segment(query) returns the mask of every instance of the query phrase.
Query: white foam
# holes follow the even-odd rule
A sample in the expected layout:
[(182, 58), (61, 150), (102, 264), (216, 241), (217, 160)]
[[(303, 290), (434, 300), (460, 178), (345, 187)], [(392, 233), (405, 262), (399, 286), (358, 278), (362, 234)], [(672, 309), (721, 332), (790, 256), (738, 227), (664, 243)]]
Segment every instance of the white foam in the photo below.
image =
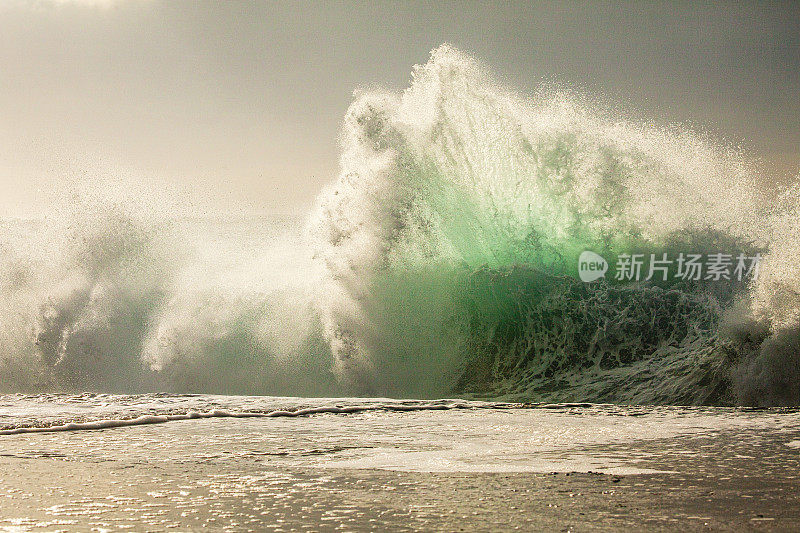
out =
[(0, 435), (10, 435), (106, 429), (165, 423), (173, 421), (219, 418), (259, 418), (300, 417), (321, 414), (351, 414), (369, 411), (392, 411), (407, 412), (425, 410), (444, 410), (460, 408), (479, 408), (502, 404), (457, 401), (411, 402), (401, 403), (370, 402), (351, 405), (323, 405), (286, 409), (277, 409), (264, 412), (223, 409), (213, 409), (206, 411), (189, 410), (183, 413), (161, 414), (148, 414), (127, 418), (115, 418), (70, 422), (40, 426), (27, 425), (0, 430)]

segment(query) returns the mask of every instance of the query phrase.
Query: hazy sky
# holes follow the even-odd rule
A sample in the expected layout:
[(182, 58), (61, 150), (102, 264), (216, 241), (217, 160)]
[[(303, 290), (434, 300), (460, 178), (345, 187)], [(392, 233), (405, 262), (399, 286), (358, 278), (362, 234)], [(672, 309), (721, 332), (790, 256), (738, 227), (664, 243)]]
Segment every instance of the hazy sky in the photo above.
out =
[(586, 93), (601, 95), (619, 108), (661, 122), (685, 122), (746, 149), (769, 166), (776, 179), (786, 181), (800, 169), (800, 3), (746, 3), (694, 6), (690, 3), (444, 2), (215, 2), (139, 0), (0, 0), (0, 216), (29, 216), (41, 212), (69, 179), (112, 175), (124, 182), (146, 181), (160, 188), (186, 190), (200, 204), (282, 213), (307, 208), (322, 185), (336, 176), (339, 122), (357, 86), (379, 84), (398, 89), (407, 86), (412, 65), (425, 62), (431, 49), (446, 41), (484, 61), (512, 85), (529, 92), (545, 79), (571, 85)]

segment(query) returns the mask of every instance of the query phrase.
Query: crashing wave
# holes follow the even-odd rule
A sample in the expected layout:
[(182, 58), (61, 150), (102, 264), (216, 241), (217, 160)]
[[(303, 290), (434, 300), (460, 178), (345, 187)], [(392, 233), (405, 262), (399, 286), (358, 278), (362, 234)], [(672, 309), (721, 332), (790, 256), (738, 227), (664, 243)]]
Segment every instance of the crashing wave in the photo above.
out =
[[(498, 85), (478, 62), (447, 45), (434, 50), (429, 63), (415, 68), (412, 85), (401, 94), (366, 92), (359, 94), (345, 116), (341, 176), (320, 198), (311, 232), (329, 272), (331, 298), (323, 306), (326, 332), (335, 353), (337, 374), (362, 392), (440, 394), (454, 388), (483, 396), (644, 403), (746, 403), (797, 404), (800, 399), (797, 358), (797, 268), (795, 264), (797, 201), (787, 200), (781, 216), (765, 209), (755, 186), (761, 178), (742, 156), (686, 131), (642, 125), (593, 112), (574, 98), (556, 93), (524, 98)], [(575, 280), (579, 253), (592, 250), (613, 262), (623, 254), (673, 251), (764, 254), (762, 277), (753, 282), (641, 283), (629, 286), (602, 281), (588, 286)]]
[[(322, 192), (306, 224), (257, 221), (201, 221), (142, 215), (135, 203), (89, 202), (35, 224), (4, 222), (0, 234), (0, 391), (95, 390), (121, 392), (153, 391), (291, 395), (461, 396), (531, 400), (677, 404), (800, 405), (800, 238), (800, 192), (792, 188), (773, 206), (760, 197), (757, 185), (765, 180), (743, 155), (681, 128), (661, 128), (613, 116), (573, 96), (552, 92), (525, 97), (499, 84), (479, 62), (446, 45), (414, 70), (411, 86), (401, 93), (374, 90), (359, 92), (344, 117), (340, 177)], [(762, 254), (758, 278), (739, 281), (685, 280), (622, 282), (611, 276), (588, 283), (578, 281), (578, 256), (589, 249), (614, 264), (625, 254), (729, 253)]]

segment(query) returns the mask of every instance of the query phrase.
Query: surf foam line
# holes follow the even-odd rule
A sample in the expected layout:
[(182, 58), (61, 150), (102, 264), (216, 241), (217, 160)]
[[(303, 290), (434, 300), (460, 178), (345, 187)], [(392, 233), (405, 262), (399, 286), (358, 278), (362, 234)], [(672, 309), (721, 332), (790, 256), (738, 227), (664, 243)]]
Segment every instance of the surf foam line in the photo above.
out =
[(151, 414), (125, 419), (106, 419), (82, 422), (73, 422), (50, 426), (29, 426), (0, 430), (0, 435), (14, 435), (32, 433), (44, 433), (106, 429), (165, 423), (174, 421), (216, 418), (262, 418), (301, 417), (319, 414), (353, 414), (370, 411), (401, 412), (462, 409), (490, 409), (513, 408), (515, 404), (502, 403), (481, 405), (470, 404), (459, 402), (412, 404), (387, 404), (363, 406), (326, 406), (303, 408), (292, 410), (277, 410), (266, 412), (240, 412), (222, 409), (215, 409), (207, 411), (189, 411), (177, 414)]

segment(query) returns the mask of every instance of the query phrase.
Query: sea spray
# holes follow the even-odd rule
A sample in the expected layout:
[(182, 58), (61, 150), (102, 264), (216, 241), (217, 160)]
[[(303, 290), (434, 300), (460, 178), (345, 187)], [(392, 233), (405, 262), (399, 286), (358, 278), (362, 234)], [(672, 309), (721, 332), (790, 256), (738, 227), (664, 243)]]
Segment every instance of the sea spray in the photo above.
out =
[(614, 263), (622, 254), (671, 252), (753, 254), (777, 250), (774, 238), (785, 244), (792, 234), (776, 237), (776, 230), (796, 221), (796, 203), (786, 207), (783, 221), (770, 214), (758, 196), (756, 183), (763, 178), (740, 155), (684, 130), (658, 128), (610, 117), (586, 108), (577, 99), (555, 93), (526, 99), (498, 85), (478, 62), (447, 45), (434, 50), (428, 63), (415, 68), (411, 86), (400, 95), (371, 91), (358, 94), (345, 117), (340, 178), (321, 196), (310, 233), (328, 270), (331, 298), (324, 301), (323, 316), (340, 378), (366, 393), (442, 394), (454, 389), (482, 396), (643, 403), (799, 403), (797, 379), (769, 372), (783, 393), (754, 395), (746, 377), (753, 353), (719, 324), (738, 312), (740, 323), (761, 333), (756, 345), (779, 342), (782, 365), (791, 360), (794, 344), (778, 341), (788, 330), (772, 322), (773, 337), (767, 341), (761, 321), (775, 321), (769, 302), (764, 313), (750, 309), (754, 294), (757, 309), (766, 289), (795, 313), (799, 306), (791, 298), (796, 282), (783, 266), (778, 283), (771, 272), (780, 257), (791, 257), (796, 247), (765, 256), (767, 275), (760, 280), (620, 284), (608, 279), (587, 285), (577, 280), (578, 257), (587, 249)]
[(4, 223), (3, 230), (3, 264), (0, 291), (1, 313), (0, 389), (4, 392), (93, 391), (130, 393), (152, 391), (290, 395), (332, 395), (340, 391), (330, 370), (330, 351), (323, 337), (311, 295), (316, 271), (310, 253), (300, 241), (300, 222), (291, 219), (235, 218), (204, 220), (159, 217), (142, 209), (136, 197), (120, 202), (70, 200), (73, 205), (40, 221)]
[[(37, 222), (2, 222), (0, 241), (0, 391), (150, 391), (290, 395), (374, 395), (398, 397), (464, 397), (632, 403), (797, 405), (800, 401), (800, 333), (798, 192), (789, 189), (775, 206), (759, 198), (757, 184), (765, 181), (743, 155), (681, 128), (660, 128), (617, 117), (571, 95), (543, 92), (528, 98), (500, 85), (479, 62), (448, 46), (441, 46), (415, 71), (410, 88), (401, 93), (375, 90), (359, 92), (343, 119), (341, 175), (321, 193), (309, 220), (253, 218), (194, 219), (178, 215), (152, 198), (65, 198), (66, 207)], [(737, 280), (616, 280), (611, 271), (621, 257), (634, 254), (726, 253), (762, 256), (758, 276)], [(580, 280), (579, 257), (588, 250), (608, 263), (609, 270), (589, 283)]]

